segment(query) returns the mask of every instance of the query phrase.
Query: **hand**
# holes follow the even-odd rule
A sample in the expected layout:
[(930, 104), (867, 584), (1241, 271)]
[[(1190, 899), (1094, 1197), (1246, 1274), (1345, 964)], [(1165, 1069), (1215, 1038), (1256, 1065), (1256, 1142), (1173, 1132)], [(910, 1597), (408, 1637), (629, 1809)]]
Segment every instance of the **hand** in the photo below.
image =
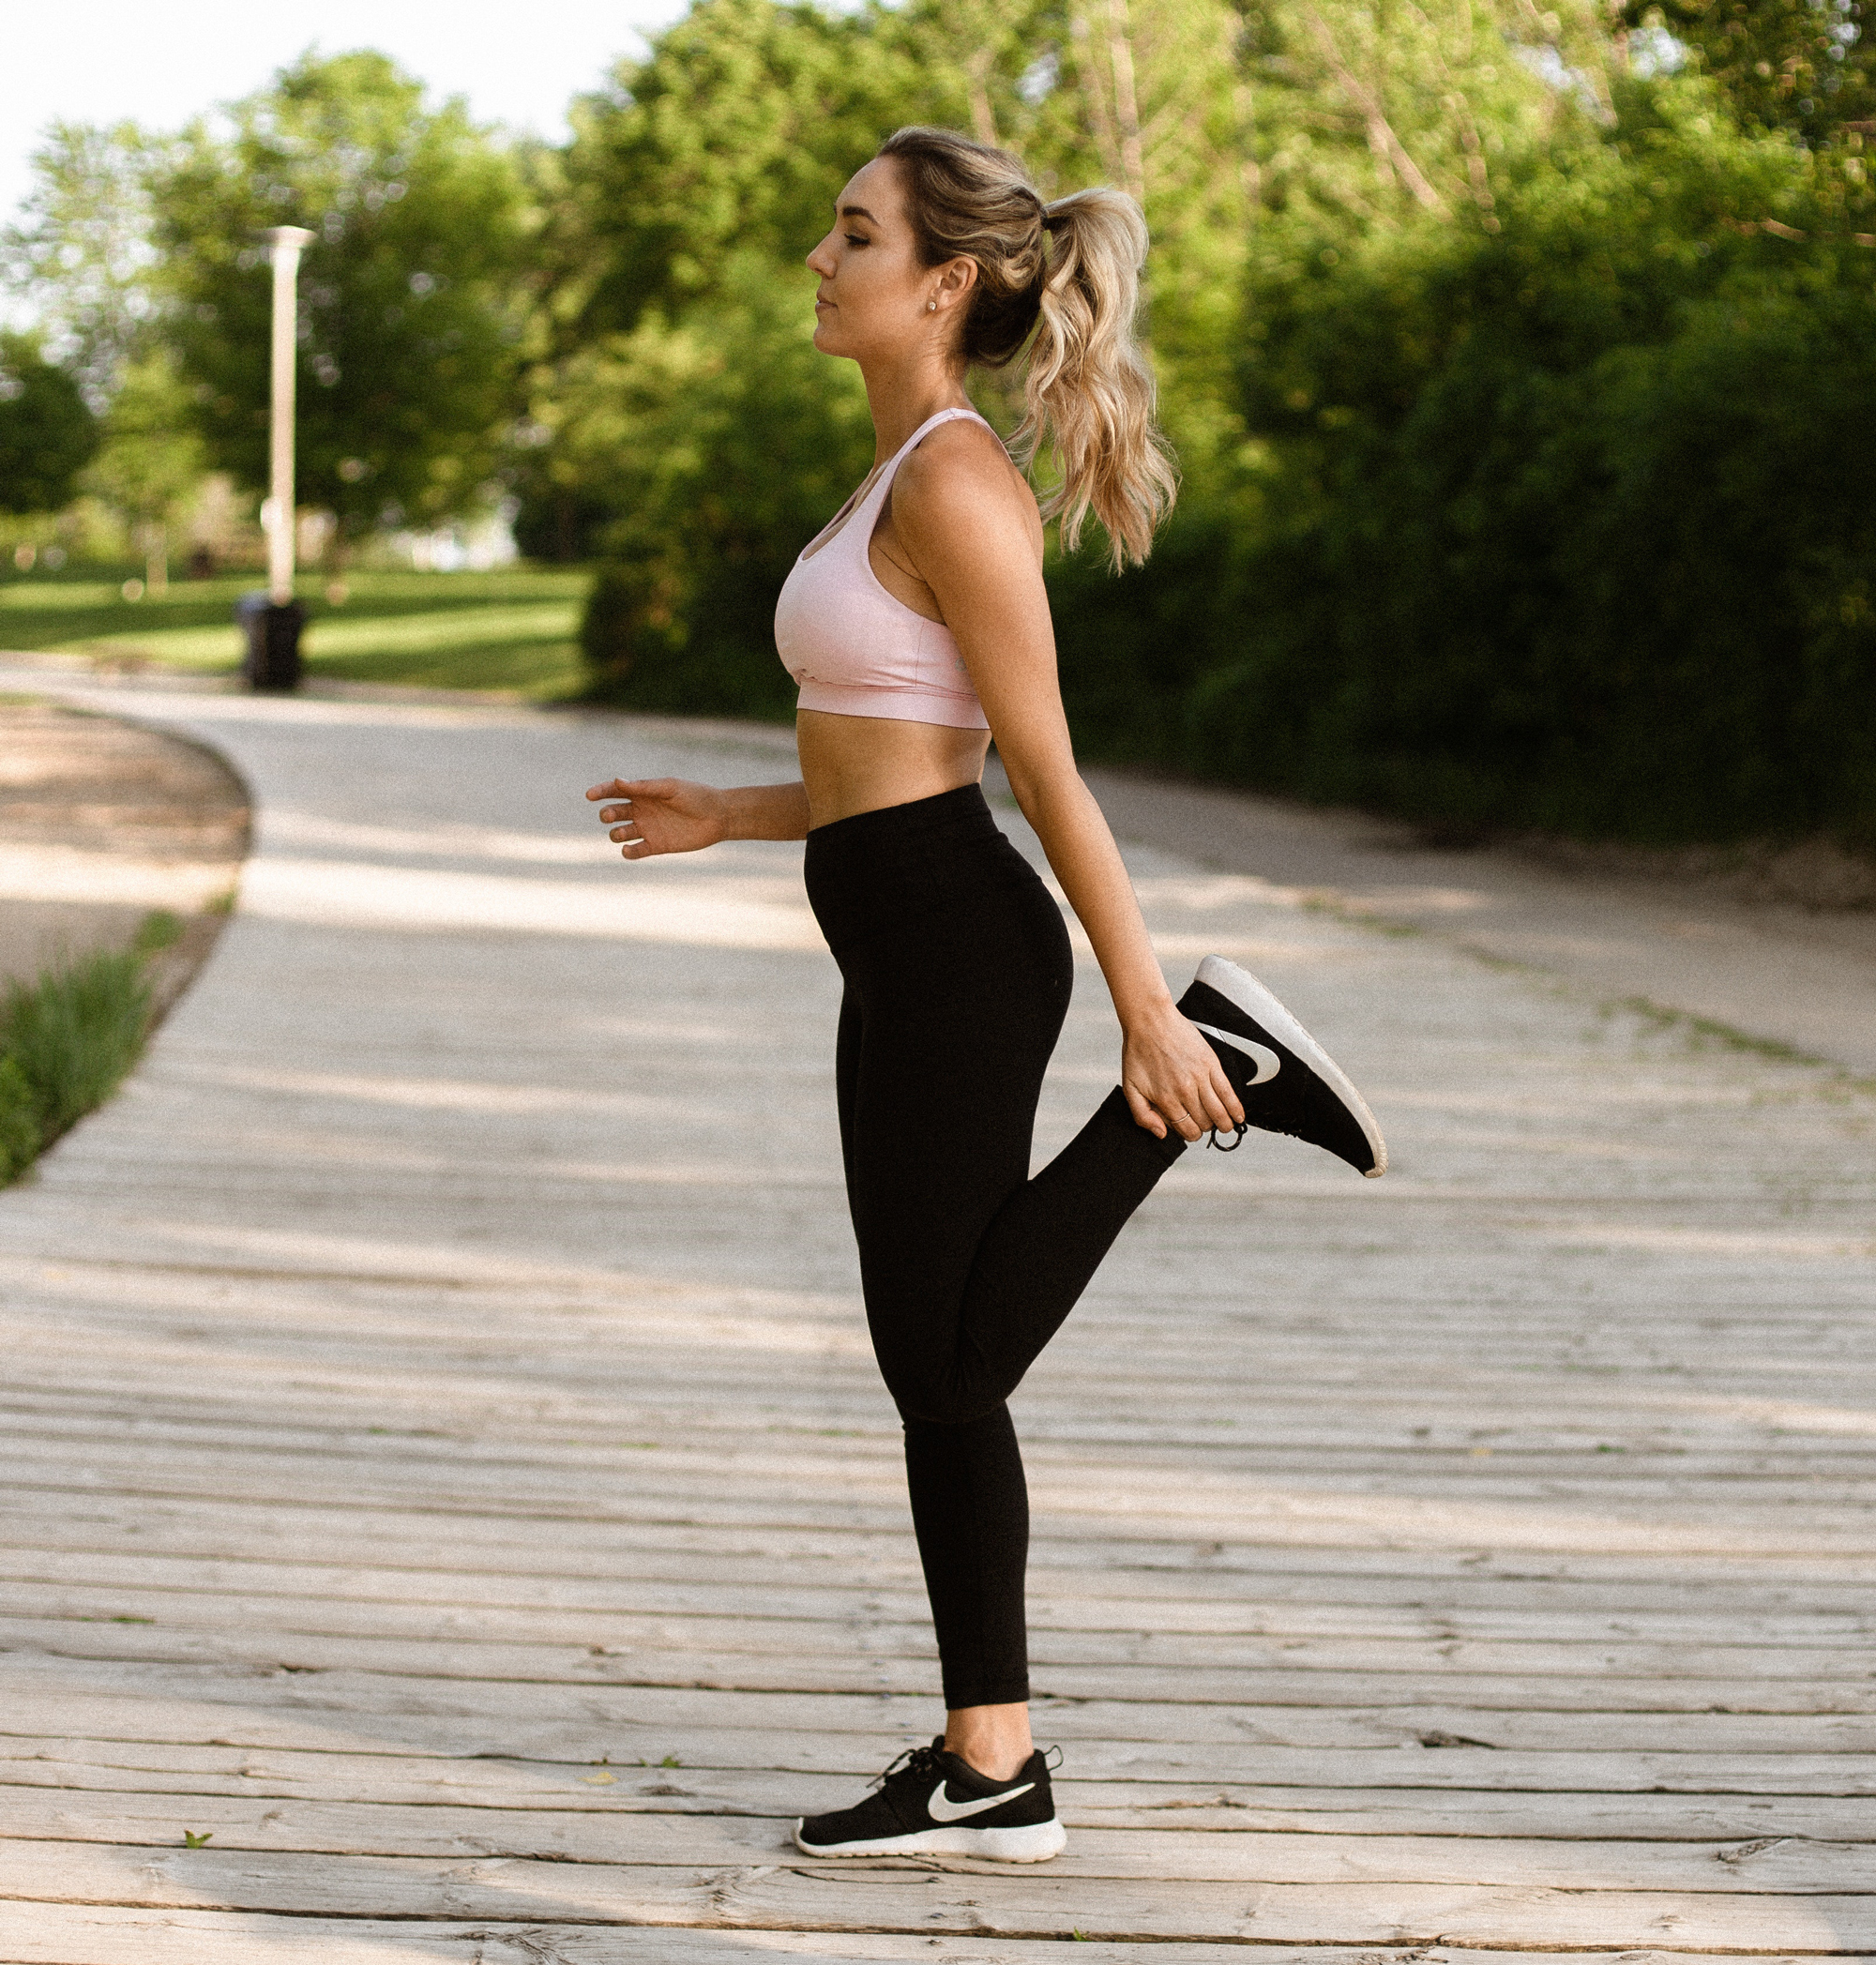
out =
[(1124, 1094), (1136, 1123), (1162, 1140), (1170, 1126), (1190, 1143), (1213, 1129), (1230, 1130), (1244, 1120), (1243, 1109), (1216, 1053), (1193, 1023), (1177, 1010), (1170, 999), (1129, 1019), (1125, 1030), (1122, 1081)]
[(674, 778), (631, 781), (615, 779), (590, 788), (584, 795), (590, 802), (608, 798), (616, 802), (602, 807), (598, 817), (612, 827), (610, 838), (620, 844), (623, 857), (632, 860), (667, 854), (698, 851), (721, 841), (727, 833), (726, 801), (723, 793), (713, 787)]

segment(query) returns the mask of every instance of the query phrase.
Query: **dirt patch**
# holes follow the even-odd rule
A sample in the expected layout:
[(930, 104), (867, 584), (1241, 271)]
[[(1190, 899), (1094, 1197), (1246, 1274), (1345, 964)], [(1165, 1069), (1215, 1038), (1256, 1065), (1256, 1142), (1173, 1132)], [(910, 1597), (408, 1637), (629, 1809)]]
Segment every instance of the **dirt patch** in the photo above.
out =
[(63, 958), (128, 945), (152, 910), (168, 910), (185, 924), (181, 938), (151, 965), (159, 1008), (172, 1004), (213, 947), (249, 846), (250, 817), (247, 790), (222, 759), (184, 738), (110, 718), (38, 702), (0, 702), (0, 978), (29, 979)]
[(1876, 910), (1876, 858), (1853, 853), (1831, 839), (1816, 838), (1790, 844), (1748, 842), (1736, 845), (1655, 849), (1612, 843), (1582, 843), (1551, 838), (1513, 840), (1513, 849), (1536, 863), (1574, 874), (1656, 884), (1690, 892), (1703, 891), (1747, 906), (1795, 906), (1816, 914)]

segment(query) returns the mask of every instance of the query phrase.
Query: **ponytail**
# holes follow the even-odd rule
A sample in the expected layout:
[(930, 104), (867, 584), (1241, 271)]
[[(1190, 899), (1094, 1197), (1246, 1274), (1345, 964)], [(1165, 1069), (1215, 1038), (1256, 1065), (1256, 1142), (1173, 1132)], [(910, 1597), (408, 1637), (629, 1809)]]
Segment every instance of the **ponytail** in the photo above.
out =
[(1164, 440), (1154, 423), (1156, 383), (1132, 331), (1147, 241), (1145, 223), (1133, 199), (1119, 191), (1099, 188), (1068, 196), (1049, 206), (1045, 222), (1054, 241), (1038, 300), (1039, 325), (1031, 347), (1024, 384), (1025, 416), (1014, 441), (1026, 467), (1046, 443), (1060, 461), (1061, 483), (1044, 503), (1044, 517), (1060, 516), (1063, 549), (1075, 551), (1090, 508), (1109, 534), (1115, 568), (1145, 561), (1156, 531), (1175, 501), (1177, 481)]
[(1083, 190), (1046, 206), (1015, 157), (949, 130), (912, 126), (890, 136), (878, 154), (897, 158), (904, 174), (908, 213), (921, 258), (930, 266), (961, 256), (975, 261), (979, 275), (963, 325), (961, 353), (966, 362), (1003, 368), (1029, 346), (1022, 420), (1011, 443), (1025, 471), (1045, 449), (1053, 451), (1062, 479), (1041, 503), (1044, 519), (1060, 517), (1063, 550), (1075, 552), (1090, 510), (1108, 532), (1115, 568), (1142, 562), (1176, 495), (1177, 481), (1169, 448), (1154, 422), (1155, 382), (1132, 330), (1148, 234), (1134, 200), (1112, 189)]

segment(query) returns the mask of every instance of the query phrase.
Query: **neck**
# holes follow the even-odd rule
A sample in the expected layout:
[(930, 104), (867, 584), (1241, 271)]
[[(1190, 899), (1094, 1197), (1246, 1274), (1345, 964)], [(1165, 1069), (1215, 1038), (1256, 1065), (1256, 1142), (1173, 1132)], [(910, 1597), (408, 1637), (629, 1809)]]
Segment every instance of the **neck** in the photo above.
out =
[(964, 388), (964, 366), (933, 348), (919, 348), (899, 361), (862, 361), (861, 367), (876, 436), (875, 465), (882, 463), (900, 448), (924, 422), (945, 409), (971, 407)]

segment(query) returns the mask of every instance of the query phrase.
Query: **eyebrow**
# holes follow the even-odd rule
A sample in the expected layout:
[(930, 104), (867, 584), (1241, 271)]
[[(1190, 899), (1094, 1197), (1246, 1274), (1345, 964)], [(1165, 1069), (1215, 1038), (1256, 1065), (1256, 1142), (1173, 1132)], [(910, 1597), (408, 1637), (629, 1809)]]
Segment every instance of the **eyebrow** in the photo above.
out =
[(838, 215), (843, 217), (856, 217), (863, 218), (876, 223), (879, 222), (874, 215), (868, 208), (855, 204), (847, 204), (840, 207)]

